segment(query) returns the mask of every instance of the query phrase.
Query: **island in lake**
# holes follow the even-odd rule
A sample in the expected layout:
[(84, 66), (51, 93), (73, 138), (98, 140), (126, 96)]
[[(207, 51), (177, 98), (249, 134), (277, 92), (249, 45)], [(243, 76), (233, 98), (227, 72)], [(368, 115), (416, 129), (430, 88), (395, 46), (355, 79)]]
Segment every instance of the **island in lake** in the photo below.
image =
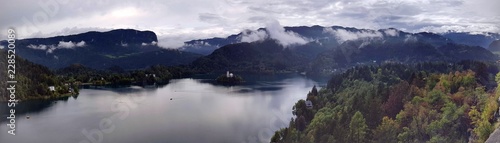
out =
[(217, 82), (223, 84), (241, 84), (239, 83), (243, 82), (243, 78), (241, 76), (235, 75), (234, 74), (229, 72), (228, 70), (226, 73), (226, 74), (221, 75), (218, 77), (216, 79)]

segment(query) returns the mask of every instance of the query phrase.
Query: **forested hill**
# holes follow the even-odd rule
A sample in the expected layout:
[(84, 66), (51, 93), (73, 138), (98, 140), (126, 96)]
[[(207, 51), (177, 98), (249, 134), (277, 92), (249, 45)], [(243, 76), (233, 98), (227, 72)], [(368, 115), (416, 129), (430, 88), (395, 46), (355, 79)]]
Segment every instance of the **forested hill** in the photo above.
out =
[[(196, 60), (191, 64), (195, 70), (205, 72), (226, 70), (265, 73), (300, 72), (304, 72), (310, 75), (328, 75), (344, 71), (354, 66), (365, 65), (379, 65), (385, 63), (398, 63), (409, 64), (434, 61), (457, 62), (462, 60), (493, 61), (499, 60), (498, 56), (492, 53), (484, 43), (491, 44), (494, 39), (498, 38), (498, 34), (489, 33), (490, 36), (464, 33), (456, 34), (451, 33), (443, 34), (426, 32), (414, 33), (406, 32), (392, 28), (375, 30), (336, 26), (329, 27), (315, 26), (310, 27), (302, 26), (298, 27), (284, 27), (285, 31), (301, 43), (287, 44), (283, 45), (282, 42), (288, 40), (278, 38), (266, 28), (261, 28), (255, 31), (248, 30), (241, 33), (224, 38), (219, 38), (191, 41), (186, 44), (183, 50), (190, 51), (194, 49), (214, 49), (212, 53)], [(473, 41), (481, 41), (476, 43)]]
[(216, 50), (211, 54), (198, 59), (192, 63), (192, 67), (197, 71), (207, 72), (231, 70), (232, 71), (242, 71), (263, 73), (270, 72), (278, 72), (302, 70), (303, 71), (305, 67), (315, 56), (308, 56), (307, 53), (298, 52), (300, 49), (308, 51), (309, 54), (314, 52), (318, 53), (317, 48), (304, 46), (293, 48), (289, 48), (285, 49), (274, 41), (269, 39), (268, 41), (249, 43), (230, 44)]
[[(179, 49), (164, 49), (159, 46), (157, 35), (151, 31), (142, 31), (131, 29), (119, 29), (103, 32), (92, 31), (78, 34), (43, 38), (20, 39), (16, 41), (17, 54), (28, 60), (52, 69), (64, 68), (73, 64), (80, 64), (89, 68), (101, 70), (117, 66), (126, 70), (143, 69), (155, 65), (173, 66), (190, 64), (195, 71), (202, 72), (223, 71), (227, 70), (236, 71), (246, 71), (263, 73), (298, 72), (306, 72), (310, 74), (329, 75), (337, 71), (342, 71), (356, 65), (377, 64), (392, 62), (410, 63), (430, 61), (439, 61), (456, 62), (462, 60), (472, 60), (495, 61), (499, 58), (485, 48), (473, 44), (475, 40), (463, 40), (472, 35), (464, 33), (457, 35), (443, 35), (425, 32), (417, 33), (411, 33), (392, 28), (375, 30), (336, 26), (329, 27), (315, 26), (301, 26), (297, 27), (285, 27), (283, 31), (303, 42), (284, 45), (280, 43), (285, 39), (275, 38), (274, 33), (265, 28), (261, 28), (255, 31), (249, 30), (224, 38), (216, 38), (187, 41), (184, 46)], [(489, 42), (496, 34), (492, 36), (475, 36), (476, 41)], [(0, 41), (0, 46), (6, 47), (7, 41)], [(191, 53), (196, 51), (207, 56)], [(251, 38), (256, 36), (260, 39)], [(462, 40), (458, 41), (452, 38)]]
[(453, 62), (458, 62), (462, 60), (474, 60), (491, 62), (500, 59), (495, 55), (482, 47), (474, 46), (469, 46), (451, 43), (447, 43), (439, 45), (425, 40), (407, 41), (404, 39), (360, 39), (345, 42), (337, 46), (329, 48), (317, 43), (312, 42), (308, 44), (285, 48), (275, 42), (277, 40), (267, 40), (259, 42), (231, 44), (222, 47), (216, 50), (211, 54), (198, 59), (193, 62), (192, 66), (195, 70), (204, 72), (232, 70), (233, 71), (242, 71), (264, 73), (297, 72), (307, 72), (308, 74), (323, 75), (329, 75), (333, 73), (343, 71), (354, 66), (363, 65), (376, 65), (386, 63), (398, 63), (409, 64), (434, 61)]
[[(436, 47), (447, 43), (453, 43), (471, 46), (478, 46), (486, 49), (490, 49), (488, 46), (494, 41), (500, 39), (500, 34), (496, 33), (481, 33), (455, 32), (451, 31), (443, 33), (432, 33), (428, 32), (412, 33), (406, 32), (393, 28), (374, 30), (351, 27), (336, 26), (326, 27), (315, 25), (312, 26), (283, 27), (286, 32), (292, 32), (306, 39), (310, 39), (312, 42), (321, 43), (321, 45), (330, 48), (342, 44), (342, 41), (346, 40), (350, 40), (358, 38), (365, 39), (381, 38), (382, 37), (392, 39), (398, 39), (398, 38), (410, 40), (415, 38), (434, 43)], [(211, 54), (215, 50), (225, 45), (240, 43), (245, 35), (254, 32), (264, 32), (268, 33), (268, 28), (260, 28), (256, 30), (246, 30), (236, 34), (231, 35), (227, 37), (220, 37), (187, 41), (181, 49), (185, 51), (207, 55)]]
[[(16, 55), (15, 62), (15, 80), (17, 81), (15, 94), (17, 100), (40, 99), (56, 98), (68, 96), (78, 93), (78, 87), (69, 81), (65, 81), (57, 76), (46, 67), (38, 64), (33, 63), (22, 58)], [(5, 101), (9, 99), (9, 95), (6, 90), (7, 72), (7, 52), (2, 50), (0, 53), (0, 67), (6, 70), (0, 70), (0, 88), (1, 86), (0, 93), (0, 102)], [(54, 86), (55, 91), (50, 91), (48, 86)], [(73, 90), (70, 94), (70, 88), (73, 88)]]
[[(151, 31), (141, 31), (130, 29), (117, 29), (112, 31), (100, 32), (92, 31), (78, 34), (43, 38), (21, 39), (16, 41), (17, 54), (30, 61), (43, 65), (52, 69), (57, 69), (66, 67), (72, 64), (80, 64), (95, 69), (104, 69), (115, 66), (119, 66), (125, 69), (142, 69), (154, 65), (181, 65), (190, 63), (201, 55), (193, 53), (171, 49), (166, 49), (162, 48), (157, 45), (158, 40), (156, 34)], [(7, 41), (0, 41), (0, 45), (6, 47)]]
[[(369, 142), (378, 142), (382, 143), (393, 142), (484, 142), (496, 127), (496, 120), (495, 113), (498, 108), (498, 98), (500, 94), (495, 91), (496, 86), (490, 86), (495, 79), (495, 74), (499, 71), (496, 66), (480, 62), (467, 61), (453, 64), (443, 63), (426, 63), (409, 65), (393, 64), (386, 64), (379, 66), (364, 66), (353, 68), (331, 78), (327, 87), (318, 90), (314, 87), (304, 100), (299, 100), (293, 107), (294, 118), (290, 121), (289, 126), (276, 132), (270, 142), (291, 143), (300, 143), (352, 142), (356, 143)], [(307, 107), (306, 101), (312, 102), (312, 107)], [(500, 73), (496, 77), (496, 82), (500, 82)]]

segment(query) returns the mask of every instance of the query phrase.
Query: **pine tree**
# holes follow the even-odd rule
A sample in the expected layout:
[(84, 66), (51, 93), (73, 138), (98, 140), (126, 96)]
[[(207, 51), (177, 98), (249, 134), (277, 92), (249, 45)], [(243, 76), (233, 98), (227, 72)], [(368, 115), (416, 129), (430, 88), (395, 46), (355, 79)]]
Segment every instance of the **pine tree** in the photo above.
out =
[(366, 123), (365, 119), (361, 113), (362, 112), (357, 111), (351, 119), (349, 126), (349, 141), (353, 142), (354, 143), (361, 143), (365, 142), (366, 132), (367, 134), (368, 127), (366, 124)]

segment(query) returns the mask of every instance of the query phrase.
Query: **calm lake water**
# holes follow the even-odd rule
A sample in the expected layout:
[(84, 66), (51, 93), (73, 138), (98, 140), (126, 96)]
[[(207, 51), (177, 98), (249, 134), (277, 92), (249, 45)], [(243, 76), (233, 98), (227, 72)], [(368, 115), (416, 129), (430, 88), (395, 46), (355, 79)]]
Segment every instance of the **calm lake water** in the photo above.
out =
[[(241, 85), (229, 87), (213, 84), (213, 80), (203, 79), (204, 77), (174, 80), (165, 86), (153, 89), (147, 89), (136, 87), (109, 89), (82, 89), (78, 97), (55, 101), (34, 101), (20, 103), (16, 109), (21, 112), (17, 114), (16, 136), (7, 134), (8, 129), (6, 120), (1, 120), (0, 132), (0, 143), (91, 143), (95, 142), (110, 143), (196, 143), (203, 142), (226, 143), (268, 142), (275, 131), (286, 126), (292, 116), (292, 106), (298, 99), (305, 99), (306, 95), (313, 86), (322, 84), (298, 75), (272, 76), (253, 75), (243, 77), (248, 81)], [(5, 112), (6, 105), (2, 105), (3, 119), (7, 116)]]

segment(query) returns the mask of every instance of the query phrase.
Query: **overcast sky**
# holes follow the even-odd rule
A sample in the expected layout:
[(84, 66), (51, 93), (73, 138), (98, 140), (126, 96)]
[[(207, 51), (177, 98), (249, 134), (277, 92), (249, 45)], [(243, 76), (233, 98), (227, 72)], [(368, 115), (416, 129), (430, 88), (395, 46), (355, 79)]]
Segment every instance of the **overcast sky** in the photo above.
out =
[(362, 28), (378, 29), (391, 27), (410, 32), (419, 32), (423, 31), (442, 32), (450, 30), (480, 32), (493, 32), (500, 33), (500, 0), (407, 0), (403, 1), (387, 0), (236, 0), (90, 0), (83, 1), (77, 0), (4, 0), (0, 6), (0, 29), (5, 32), (0, 33), (1, 39), (6, 39), (7, 28), (12, 27), (16, 29), (18, 38), (46, 37), (50, 36), (74, 34), (89, 31), (105, 31), (120, 28), (129, 28), (154, 31), (159, 37), (159, 44), (166, 47), (179, 47), (185, 40), (215, 37), (223, 37), (241, 32), (246, 29), (254, 30), (260, 27), (265, 27), (269, 21), (275, 21), (284, 26), (310, 26), (314, 25), (329, 26), (335, 25)]

